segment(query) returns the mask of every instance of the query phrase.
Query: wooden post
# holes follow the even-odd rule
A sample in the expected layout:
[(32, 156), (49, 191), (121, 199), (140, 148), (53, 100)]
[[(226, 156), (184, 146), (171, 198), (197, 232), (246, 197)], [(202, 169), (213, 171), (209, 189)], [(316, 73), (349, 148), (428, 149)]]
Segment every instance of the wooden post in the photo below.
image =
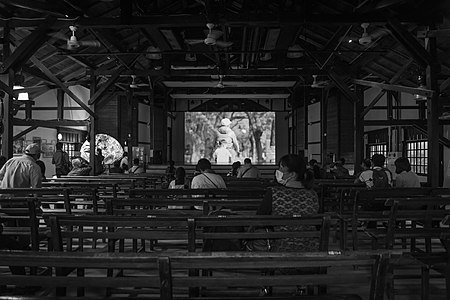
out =
[(358, 96), (358, 101), (354, 102), (354, 158), (355, 156), (354, 163), (354, 168), (355, 172), (359, 171), (363, 159), (364, 151), (363, 147), (364, 143), (363, 141), (364, 131), (364, 119), (363, 115), (364, 105), (364, 94), (362, 88), (356, 85), (356, 91), (359, 95)]
[[(440, 153), (439, 136), (442, 131), (439, 125), (439, 88), (437, 80), (438, 70), (437, 62), (435, 61), (434, 64), (428, 65), (426, 71), (427, 88), (434, 91), (433, 96), (427, 99), (427, 118), (428, 152), (428, 168), (427, 173), (429, 186), (434, 187), (438, 187), (440, 184), (440, 171), (442, 168), (442, 161)], [(435, 60), (437, 58), (436, 52), (437, 50), (435, 37), (430, 37), (428, 44), (428, 51)], [(432, 26), (430, 29), (434, 29)]]
[(64, 118), (64, 91), (61, 89), (57, 89), (57, 119), (59, 120), (63, 120)]
[[(6, 91), (3, 100), (3, 105), (2, 110), (3, 117), (2, 124), (4, 129), (2, 135), (2, 155), (10, 159), (13, 155), (13, 128), (12, 103), (13, 99)], [(11, 53), (10, 48), (10, 28), (8, 23), (4, 26), (3, 35), (3, 61), (9, 57)], [(6, 74), (0, 75), (0, 80), (7, 85), (12, 89), (13, 83), (13, 71), (10, 69)]]
[[(97, 126), (97, 119), (93, 116), (91, 116), (90, 119), (91, 123), (90, 124), (89, 131), (90, 153), (90, 157), (91, 175), (92, 175), (96, 174), (97, 170), (96, 169), (95, 159), (96, 151), (96, 138), (95, 138)], [(97, 78), (93, 73), (91, 70), (91, 77), (90, 94), (90, 98), (92, 98), (96, 91), (97, 87)], [(95, 113), (96, 104), (94, 103), (95, 104), (91, 105), (91, 110)]]

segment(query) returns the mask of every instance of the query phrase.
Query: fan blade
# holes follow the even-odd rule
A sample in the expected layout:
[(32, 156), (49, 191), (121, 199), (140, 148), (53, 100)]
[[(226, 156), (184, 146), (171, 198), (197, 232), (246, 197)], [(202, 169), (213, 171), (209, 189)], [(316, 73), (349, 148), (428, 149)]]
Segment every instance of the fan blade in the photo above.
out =
[(101, 45), (99, 41), (96, 41), (92, 40), (90, 41), (80, 41), (78, 42), (80, 46), (93, 47), (101, 47)]
[(204, 43), (204, 39), (186, 39), (185, 41), (186, 43), (191, 45)]
[(210, 36), (212, 38), (216, 39), (220, 38), (223, 34), (223, 32), (218, 30), (212, 30), (211, 33), (208, 34), (208, 36)]
[(50, 33), (49, 36), (55, 39), (66, 41), (67, 41), (68, 38), (64, 33), (60, 32), (53, 32), (55, 33)]
[(228, 42), (222, 41), (216, 41), (216, 46), (224, 48), (229, 47), (233, 45), (233, 42), (226, 41)]

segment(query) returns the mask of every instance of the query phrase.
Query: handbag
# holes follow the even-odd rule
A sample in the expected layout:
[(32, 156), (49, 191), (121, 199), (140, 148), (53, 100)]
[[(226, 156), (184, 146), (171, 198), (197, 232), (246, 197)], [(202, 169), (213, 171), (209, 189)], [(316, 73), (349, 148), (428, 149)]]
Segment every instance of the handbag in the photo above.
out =
[[(273, 248), (273, 241), (269, 239), (250, 239), (252, 240), (248, 240), (244, 241), (245, 248), (247, 251), (254, 252), (270, 252)], [(248, 232), (270, 232), (273, 231), (266, 227), (249, 227)]]

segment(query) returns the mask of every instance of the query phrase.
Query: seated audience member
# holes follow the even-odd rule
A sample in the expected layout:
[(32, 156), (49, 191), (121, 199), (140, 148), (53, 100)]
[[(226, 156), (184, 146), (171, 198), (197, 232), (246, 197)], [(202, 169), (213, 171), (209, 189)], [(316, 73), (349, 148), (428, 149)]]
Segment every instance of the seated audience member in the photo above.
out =
[[(257, 215), (270, 215), (285, 216), (298, 215), (305, 216), (317, 214), (319, 209), (319, 199), (317, 194), (312, 188), (314, 179), (312, 172), (307, 171), (304, 159), (298, 155), (290, 154), (282, 157), (278, 163), (279, 168), (276, 172), (276, 179), (280, 186), (270, 187), (257, 211)], [(320, 248), (318, 239), (293, 238), (287, 238), (276, 242), (275, 247), (275, 251), (316, 251)], [(312, 228), (298, 228), (298, 230), (316, 230)]]
[(355, 176), (356, 178), (354, 182), (357, 183), (361, 183), (358, 179), (362, 172), (369, 170), (372, 166), (372, 163), (370, 159), (368, 158), (367, 158), (363, 160), (360, 165), (361, 169), (361, 171)]
[[(189, 180), (186, 179), (186, 173), (184, 168), (182, 167), (178, 167), (175, 172), (175, 179), (170, 182), (168, 188), (171, 189), (189, 189)], [(188, 206), (168, 206), (168, 209), (189, 209), (192, 207)]]
[(46, 168), (45, 163), (43, 161), (39, 160), (37, 160), (36, 163), (40, 168), (42, 176), (42, 182), (47, 182), (46, 175), (45, 177)]
[(350, 178), (349, 170), (348, 169), (344, 167), (345, 163), (345, 159), (344, 158), (340, 158), (340, 160), (336, 162), (335, 163), (334, 169), (331, 170), (331, 171), (337, 179), (341, 179)]
[(233, 163), (231, 169), (227, 174), (227, 177), (236, 177), (238, 173), (239, 168), (241, 167), (241, 162), (239, 161), (237, 161)]
[(246, 158), (245, 160), (244, 158), (244, 164), (239, 170), (237, 176), (239, 178), (259, 178), (261, 177), (261, 173), (259, 169), (255, 166), (252, 165), (251, 160), (250, 158)]
[[(212, 170), (210, 160), (203, 158), (198, 161), (196, 168), (196, 174), (192, 180), (191, 185), (191, 189), (209, 189), (222, 188), (226, 188), (226, 184), (223, 178)], [(200, 210), (203, 209), (201, 206), (195, 206), (195, 208)]]
[(123, 156), (121, 160), (120, 161), (120, 168), (124, 171), (122, 172), (127, 172), (129, 167), (128, 162), (128, 152), (125, 151), (123, 154)]
[(129, 170), (129, 174), (140, 174), (145, 173), (144, 168), (140, 166), (140, 162), (139, 158), (134, 158), (133, 161), (133, 166)]
[(85, 176), (90, 175), (92, 168), (86, 160), (80, 157), (77, 157), (72, 160), (72, 170), (66, 175), (69, 176)]
[(392, 175), (389, 170), (384, 168), (385, 156), (381, 154), (374, 154), (371, 160), (373, 168), (367, 170), (360, 173), (358, 177), (355, 181), (355, 183), (365, 183), (367, 188), (371, 189), (372, 188), (386, 188), (392, 186)]
[(197, 162), (196, 171), (199, 173), (192, 179), (191, 186), (192, 189), (200, 189), (221, 188), (226, 188), (226, 185), (222, 177), (214, 172), (211, 168), (211, 164), (208, 159), (202, 158)]
[(318, 160), (312, 159), (309, 162), (309, 166), (311, 170), (312, 168), (313, 174), (315, 179), (321, 179), (321, 174), (322, 172), (320, 167), (317, 161)]
[(114, 160), (113, 167), (110, 168), (109, 171), (110, 174), (119, 174), (124, 172), (124, 171), (120, 166), (120, 160), (116, 160), (115, 162)]
[(395, 187), (420, 187), (420, 181), (418, 175), (411, 171), (411, 166), (409, 161), (408, 158), (404, 157), (399, 157), (401, 158), (396, 159), (394, 163), (396, 167), (396, 171), (395, 171), (397, 175), (395, 179)]
[(169, 183), (173, 180), (175, 179), (176, 168), (175, 167), (175, 162), (172, 160), (169, 161), (169, 166), (167, 167), (165, 171), (166, 177), (166, 182)]

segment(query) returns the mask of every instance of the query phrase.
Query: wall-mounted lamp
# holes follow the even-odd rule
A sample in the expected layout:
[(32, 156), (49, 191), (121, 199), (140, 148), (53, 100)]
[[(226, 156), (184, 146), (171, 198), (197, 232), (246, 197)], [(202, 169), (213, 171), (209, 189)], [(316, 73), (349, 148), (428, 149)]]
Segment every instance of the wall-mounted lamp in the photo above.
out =
[[(17, 98), (17, 100), (22, 101), (27, 101), (29, 100), (29, 96), (27, 92), (19, 92)], [(13, 85), (13, 90), (17, 90), (24, 89), (24, 87), (19, 85), (15, 85), (14, 87)]]
[[(419, 86), (417, 87), (420, 89), (426, 89), (426, 85), (424, 83), (424, 77), (420, 75), (418, 77)], [(414, 94), (413, 96), (414, 100), (418, 101), (418, 102), (422, 101), (426, 101), (427, 99), (427, 97), (423, 95), (418, 94)]]

